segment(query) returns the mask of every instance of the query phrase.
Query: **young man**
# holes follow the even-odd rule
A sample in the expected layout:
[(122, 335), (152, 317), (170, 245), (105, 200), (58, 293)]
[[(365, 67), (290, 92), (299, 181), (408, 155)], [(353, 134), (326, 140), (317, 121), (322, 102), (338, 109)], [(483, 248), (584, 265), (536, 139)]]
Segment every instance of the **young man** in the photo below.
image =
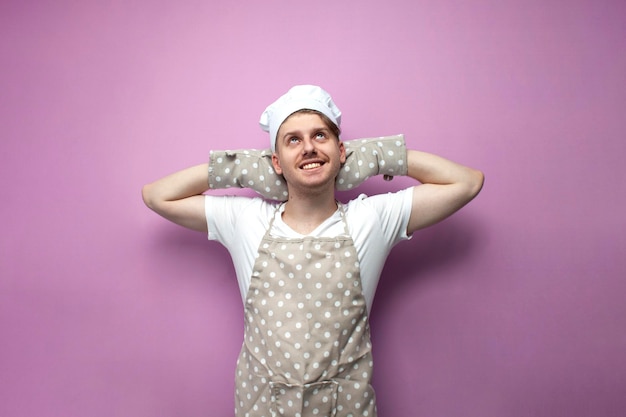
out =
[[(448, 217), (476, 197), (483, 184), (483, 173), (431, 154), (406, 149), (402, 136), (343, 142), (339, 138), (341, 113), (327, 93), (317, 86), (296, 86), (267, 108), (261, 118), (261, 127), (270, 133), (272, 171), (260, 167), (270, 165), (270, 158), (249, 151), (212, 153), (209, 162), (173, 174), (144, 187), (143, 198), (147, 205), (163, 217), (183, 226), (204, 232), (227, 247), (233, 259), (245, 309), (245, 333), (236, 373), (236, 416), (264, 417), (277, 416), (376, 416), (375, 394), (371, 385), (372, 361), (368, 317), (377, 283), (386, 257), (393, 246), (416, 231)], [(402, 191), (370, 197), (362, 196), (343, 205), (334, 198), (336, 189), (353, 187), (370, 176), (379, 174), (408, 175), (422, 184)], [(209, 189), (234, 185), (249, 186), (279, 202), (259, 198), (210, 196), (202, 194)]]

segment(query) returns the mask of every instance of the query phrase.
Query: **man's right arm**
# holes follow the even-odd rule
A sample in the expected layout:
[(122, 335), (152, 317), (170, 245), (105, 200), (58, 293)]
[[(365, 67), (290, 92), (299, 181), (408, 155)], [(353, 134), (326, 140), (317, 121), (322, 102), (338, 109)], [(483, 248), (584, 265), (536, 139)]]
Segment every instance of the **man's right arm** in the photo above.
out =
[(414, 187), (411, 215), (406, 233), (411, 234), (417, 230), (434, 224), (448, 217), (468, 203), (480, 192), (484, 181), (484, 174), (480, 171), (459, 164), (436, 155), (414, 150), (407, 150), (408, 175), (422, 184)]
[(144, 186), (142, 190), (143, 200), (148, 207), (163, 217), (181, 226), (198, 231), (207, 232), (207, 224), (205, 214), (204, 197), (203, 193), (208, 189), (208, 162), (172, 174)]

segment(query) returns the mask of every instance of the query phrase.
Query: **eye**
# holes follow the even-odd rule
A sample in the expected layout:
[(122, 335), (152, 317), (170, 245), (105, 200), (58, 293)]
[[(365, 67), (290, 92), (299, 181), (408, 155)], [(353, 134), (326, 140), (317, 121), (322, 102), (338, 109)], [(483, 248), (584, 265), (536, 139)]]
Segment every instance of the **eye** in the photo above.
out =
[(317, 140), (321, 140), (326, 139), (326, 134), (323, 132), (317, 132), (315, 135), (315, 139)]
[(293, 144), (299, 142), (299, 138), (295, 136), (291, 136), (293, 137), (288, 138), (287, 142), (289, 143), (287, 144)]

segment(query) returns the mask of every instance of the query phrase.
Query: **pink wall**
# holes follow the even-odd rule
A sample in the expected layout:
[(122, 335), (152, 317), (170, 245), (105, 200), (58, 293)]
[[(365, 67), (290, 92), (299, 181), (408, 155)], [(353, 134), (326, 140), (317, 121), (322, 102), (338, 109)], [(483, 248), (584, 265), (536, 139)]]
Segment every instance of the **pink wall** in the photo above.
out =
[[(626, 416), (626, 267), (624, 171), (626, 118), (626, 3), (615, 0), (472, 0), (264, 2), (199, 1), (19, 1), (0, 4), (0, 146), (3, 231), (0, 237), (0, 416), (7, 417), (119, 417), (232, 416), (233, 372), (242, 334), (239, 293), (226, 251), (200, 234), (176, 228), (147, 210), (140, 199), (140, 186), (167, 173), (206, 160), (209, 148), (266, 147), (266, 136), (256, 125), (263, 107), (295, 83), (317, 83), (329, 90), (344, 112), (344, 139), (404, 132), (411, 147), (437, 153), (484, 170), (488, 182), (479, 198), (457, 215), (398, 246), (389, 259), (372, 313), (380, 416), (469, 417), (502, 416)], [(400, 178), (388, 185), (374, 179), (359, 190), (373, 193), (410, 184)]]

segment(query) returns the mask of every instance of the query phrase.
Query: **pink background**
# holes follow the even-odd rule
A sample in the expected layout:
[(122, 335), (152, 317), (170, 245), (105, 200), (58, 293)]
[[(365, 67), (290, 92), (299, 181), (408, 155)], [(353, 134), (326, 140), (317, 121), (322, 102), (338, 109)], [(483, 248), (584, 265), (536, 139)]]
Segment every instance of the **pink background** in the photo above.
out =
[[(626, 2), (614, 0), (558, 0), (282, 1), (13, 1), (0, 4), (0, 55), (2, 70), (0, 97), (1, 170), (0, 305), (0, 415), (4, 417), (119, 417), (232, 416), (234, 368), (242, 337), (242, 307), (228, 252), (202, 235), (171, 225), (145, 208), (140, 197), (141, 185), (171, 172), (206, 160), (210, 148), (267, 147), (266, 136), (256, 123), (264, 107), (295, 83), (316, 83), (330, 91), (344, 112), (344, 139), (405, 132), (410, 147), (437, 153), (485, 171), (487, 181), (482, 194), (459, 214), (399, 245), (389, 257), (372, 314), (380, 416), (469, 417), (502, 416), (626, 416), (626, 267), (625, 254)], [(388, 184), (374, 178), (358, 190), (371, 194), (412, 184), (402, 177)]]

